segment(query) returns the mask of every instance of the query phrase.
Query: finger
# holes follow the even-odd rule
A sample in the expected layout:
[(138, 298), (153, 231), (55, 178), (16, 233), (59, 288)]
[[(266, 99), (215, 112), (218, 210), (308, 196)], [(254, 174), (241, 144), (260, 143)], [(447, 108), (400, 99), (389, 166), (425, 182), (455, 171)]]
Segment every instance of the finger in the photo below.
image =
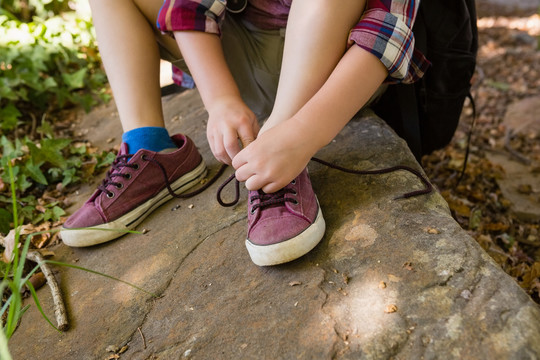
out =
[(243, 182), (247, 180), (251, 177), (255, 175), (255, 171), (254, 173), (246, 163), (235, 171), (235, 176), (237, 180)]
[(246, 155), (247, 155), (246, 149), (242, 149), (232, 160), (232, 166), (237, 170), (247, 163)]
[(262, 177), (261, 177), (257, 175), (252, 175), (254, 176), (250, 176), (245, 182), (245, 185), (247, 189), (251, 191), (255, 191), (260, 189), (267, 185)]
[(220, 162), (230, 165), (231, 165), (232, 161), (226, 151), (222, 141), (221, 138), (214, 138), (213, 145), (211, 148), (215, 158)]
[(229, 159), (233, 159), (241, 150), (240, 146), (236, 132), (230, 131), (224, 134), (223, 143), (226, 152)]
[(260, 187), (264, 192), (268, 194), (276, 192), (283, 188), (286, 184), (284, 185), (279, 184), (281, 183), (272, 182), (264, 185)]
[(238, 135), (241, 142), (243, 146), (243, 148), (245, 148), (251, 143), (255, 140), (255, 135), (252, 130), (251, 128), (245, 128), (239, 129), (239, 131)]

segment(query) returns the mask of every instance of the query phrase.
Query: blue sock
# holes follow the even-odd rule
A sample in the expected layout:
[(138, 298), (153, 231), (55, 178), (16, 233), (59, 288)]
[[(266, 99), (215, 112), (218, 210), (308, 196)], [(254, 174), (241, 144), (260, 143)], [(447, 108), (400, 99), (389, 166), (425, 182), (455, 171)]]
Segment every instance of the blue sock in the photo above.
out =
[(129, 153), (134, 154), (141, 149), (157, 152), (170, 148), (177, 148), (177, 146), (171, 139), (167, 130), (161, 127), (141, 127), (125, 132), (122, 136), (122, 141), (127, 143)]

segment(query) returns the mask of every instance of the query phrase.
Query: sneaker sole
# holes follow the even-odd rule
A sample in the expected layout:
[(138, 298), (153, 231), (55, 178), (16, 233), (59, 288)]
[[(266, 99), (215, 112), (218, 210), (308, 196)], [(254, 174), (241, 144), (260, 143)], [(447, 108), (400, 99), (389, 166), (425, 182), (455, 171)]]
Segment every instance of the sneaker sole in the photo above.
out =
[[(113, 221), (104, 224), (82, 229), (72, 229), (62, 228), (60, 235), (64, 243), (71, 247), (85, 247), (100, 244), (117, 238), (124, 235), (126, 231), (133, 229), (157, 208), (173, 198), (166, 187), (155, 196), (128, 213)], [(204, 160), (195, 169), (176, 180), (171, 186), (175, 194), (180, 194), (190, 189), (206, 176), (207, 170)]]
[(276, 265), (292, 261), (310, 252), (323, 238), (325, 231), (325, 222), (319, 205), (318, 213), (315, 221), (306, 229), (301, 233), (295, 237), (280, 243), (269, 245), (256, 245), (247, 239), (246, 244), (248, 252), (253, 262), (259, 266), (267, 266)]

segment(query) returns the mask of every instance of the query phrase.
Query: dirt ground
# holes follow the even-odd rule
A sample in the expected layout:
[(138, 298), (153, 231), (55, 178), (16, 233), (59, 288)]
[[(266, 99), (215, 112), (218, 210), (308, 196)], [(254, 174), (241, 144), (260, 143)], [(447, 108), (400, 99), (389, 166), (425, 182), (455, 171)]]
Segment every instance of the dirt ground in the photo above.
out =
[[(493, 10), (486, 16), (479, 15), (479, 48), (477, 68), (473, 86), (473, 94), (478, 115), (472, 131), (472, 105), (467, 103), (461, 122), (452, 142), (448, 147), (423, 158), (423, 165), (431, 180), (436, 184), (449, 204), (453, 215), (463, 228), (467, 230), (507, 273), (514, 277), (536, 302), (540, 302), (540, 79), (540, 18), (539, 14), (525, 15), (519, 10), (503, 10), (505, 16), (495, 16)], [(464, 178), (458, 183), (466, 152), (468, 135), (471, 134), (470, 153)], [(480, 9), (486, 9), (485, 4), (480, 3)]]

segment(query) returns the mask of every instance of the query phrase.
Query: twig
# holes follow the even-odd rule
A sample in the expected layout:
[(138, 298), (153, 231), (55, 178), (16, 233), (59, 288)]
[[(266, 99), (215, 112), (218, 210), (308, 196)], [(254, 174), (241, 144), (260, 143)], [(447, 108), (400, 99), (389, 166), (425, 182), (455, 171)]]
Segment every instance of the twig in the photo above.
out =
[(510, 154), (512, 156), (525, 165), (529, 165), (531, 164), (531, 160), (517, 151), (517, 150), (513, 149), (510, 143), (513, 135), (511, 130), (507, 130), (505, 136), (504, 143), (504, 147)]
[(45, 262), (45, 260), (41, 254), (37, 251), (29, 251), (27, 254), (27, 259), (36, 262), (40, 267), (44, 275), (51, 290), (52, 295), (53, 299), (56, 319), (58, 325), (58, 329), (62, 331), (66, 331), (69, 327), (66, 310), (59, 286), (53, 274), (49, 267)]
[(140, 327), (138, 327), (137, 330), (138, 330), (143, 342), (143, 348), (145, 349), (147, 348), (146, 343), (145, 337), (144, 336), (142, 332)]

